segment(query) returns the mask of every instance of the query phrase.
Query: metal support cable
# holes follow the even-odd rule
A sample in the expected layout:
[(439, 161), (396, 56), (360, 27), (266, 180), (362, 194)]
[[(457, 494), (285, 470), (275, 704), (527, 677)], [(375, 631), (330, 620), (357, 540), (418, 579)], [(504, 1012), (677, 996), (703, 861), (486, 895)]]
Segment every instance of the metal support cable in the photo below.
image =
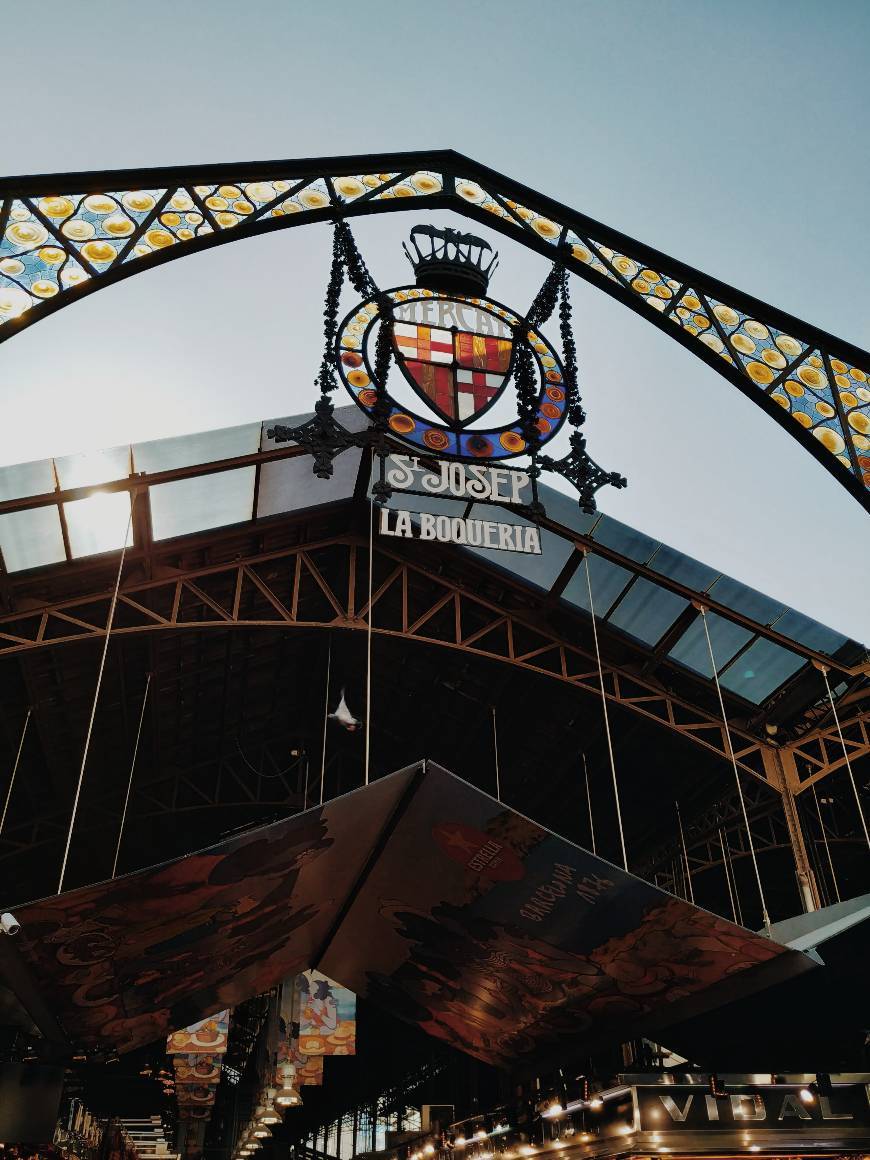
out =
[(498, 747), (498, 740), (496, 718), (496, 707), (491, 705), (494, 753), (495, 772), (496, 788), (496, 797), (499, 802), (501, 801), (500, 786), (500, 777)]
[(114, 587), (110, 604), (96, 686), (89, 719), (69, 827), (59, 879), (57, 893), (62, 892), (71, 844), (95, 719), (115, 612), (124, 563), (132, 525), (133, 512), (137, 494), (134, 490), (131, 494), (129, 514)]
[(323, 805), (326, 763), (327, 739), (327, 730), (329, 711), (330, 679), (331, 673), (331, 635), (328, 640), (328, 652), (325, 695), (323, 731), (322, 740), (322, 756), (320, 786), (320, 795), (319, 804)]
[(17, 750), (3, 808), (2, 816), (0, 816), (0, 836), (3, 830), (21, 756), (29, 722), (32, 714), (32, 708), (28, 707)]
[(689, 897), (690, 901), (694, 904), (694, 894), (691, 873), (688, 859), (687, 850), (682, 822), (680, 809), (678, 801), (675, 801), (675, 805), (683, 857), (685, 868)]
[(723, 862), (723, 867), (725, 874), (732, 912), (733, 920), (736, 924), (738, 920), (734, 891), (732, 890), (731, 877), (729, 871), (729, 865), (722, 828), (719, 826), (718, 831)]
[(117, 868), (132, 785), (144, 718), (151, 682), (151, 673), (148, 673), (137, 730), (124, 803), (111, 876), (112, 880), (116, 877)]
[(812, 790), (822, 837), (826, 852), (830, 871), (837, 902), (841, 902), (841, 897), (838, 882), (835, 871), (826, 829), (822, 817), (815, 783), (812, 783)]
[(588, 559), (588, 553), (584, 553), (584, 561), (593, 632), (605, 726), (612, 777), (621, 848), (624, 868), (628, 870), (627, 856), (624, 837), (620, 803), (613, 748), (609, 722), (608, 709), (603, 677), (603, 670), (599, 645)]
[(588, 816), (592, 850), (593, 854), (597, 854), (592, 810), (589, 778), (587, 761), (585, 751), (582, 755), (583, 761), (585, 782)]
[(831, 706), (843, 752), (845, 762), (857, 807), (868, 849), (870, 849), (870, 836), (866, 820), (848, 754), (836, 706), (828, 679), (828, 669), (823, 666), (818, 666), (823, 676), (828, 696)]
[(753, 840), (735, 756), (716, 665), (704, 606), (699, 606), (710, 659), (712, 672), (717, 692), (727, 743), (727, 749), (732, 765), (751, 856), (761, 903), (763, 921), (766, 933), (770, 936), (770, 922)]
[(365, 749), (365, 784), (369, 785), (370, 773), (371, 708), (371, 669), (373, 608), (372, 601), (374, 516), (374, 500), (370, 497), (369, 541), (368, 574), (367, 660), (366, 685), (366, 726)]

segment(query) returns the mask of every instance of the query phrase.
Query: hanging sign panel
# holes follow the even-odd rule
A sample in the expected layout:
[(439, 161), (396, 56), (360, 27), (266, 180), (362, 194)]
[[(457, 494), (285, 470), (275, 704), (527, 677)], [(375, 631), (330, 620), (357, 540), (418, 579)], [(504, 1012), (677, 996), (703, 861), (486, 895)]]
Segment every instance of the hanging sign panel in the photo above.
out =
[[(390, 454), (382, 463), (382, 477), (394, 493), (462, 500), (468, 503), (522, 506), (534, 500), (531, 477), (527, 472), (496, 466), (465, 464), (456, 461), (430, 460), (423, 462), (416, 456)], [(541, 554), (540, 532), (536, 525), (408, 510), (381, 508), (379, 520), (379, 531), (381, 535), (453, 543), (468, 546), (529, 554)]]
[(381, 508), (378, 531), (383, 535), (424, 540), (432, 540), (492, 549), (530, 554), (541, 554), (540, 535), (538, 528), (534, 526), (426, 513), (417, 513), (409, 510)]
[(302, 1053), (309, 1057), (332, 1055), (355, 1055), (356, 1017), (356, 997), (354, 993), (341, 986), (319, 971), (309, 970), (296, 977), (296, 986), (299, 992), (299, 1046)]
[(185, 1055), (200, 1054), (213, 1055), (226, 1053), (227, 1047), (230, 1011), (226, 1009), (208, 1018), (197, 1022), (184, 1029), (172, 1032), (167, 1039), (167, 1054), (181, 1054)]
[(384, 478), (393, 490), (412, 494), (465, 500), (474, 503), (485, 502), (512, 505), (524, 505), (532, 502), (531, 476), (525, 471), (499, 466), (468, 464), (456, 461), (421, 459), (417, 456), (390, 454), (384, 460)]

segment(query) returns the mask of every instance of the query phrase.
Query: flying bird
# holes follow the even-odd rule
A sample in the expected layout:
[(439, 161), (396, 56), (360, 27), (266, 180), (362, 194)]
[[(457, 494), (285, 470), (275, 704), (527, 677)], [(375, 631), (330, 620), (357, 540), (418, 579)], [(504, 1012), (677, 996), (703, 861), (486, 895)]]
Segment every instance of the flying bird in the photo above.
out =
[(329, 718), (333, 720), (349, 732), (354, 732), (362, 725), (362, 721), (354, 717), (348, 707), (345, 697), (345, 688), (341, 689), (341, 698), (335, 711), (329, 714)]

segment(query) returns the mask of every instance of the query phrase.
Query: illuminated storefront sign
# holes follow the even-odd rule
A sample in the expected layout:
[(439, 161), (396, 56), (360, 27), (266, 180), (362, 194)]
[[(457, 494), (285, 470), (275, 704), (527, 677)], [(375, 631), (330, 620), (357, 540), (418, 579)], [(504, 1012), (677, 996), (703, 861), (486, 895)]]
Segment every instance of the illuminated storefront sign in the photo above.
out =
[(756, 1128), (779, 1131), (798, 1131), (822, 1126), (870, 1128), (870, 1109), (866, 1084), (836, 1084), (826, 1096), (805, 1085), (735, 1086), (728, 1085), (719, 1097), (696, 1085), (662, 1085), (636, 1088), (640, 1131), (715, 1131)]

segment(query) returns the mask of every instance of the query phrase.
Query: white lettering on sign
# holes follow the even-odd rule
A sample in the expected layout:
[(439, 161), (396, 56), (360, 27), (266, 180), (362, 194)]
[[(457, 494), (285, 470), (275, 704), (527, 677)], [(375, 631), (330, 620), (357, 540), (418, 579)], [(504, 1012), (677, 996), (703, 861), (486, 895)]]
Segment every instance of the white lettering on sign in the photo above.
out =
[(498, 316), (465, 303), (442, 299), (419, 299), (394, 306), (394, 318), (398, 321), (413, 323), (445, 329), (453, 328), (471, 333), (498, 337), (508, 339), (512, 338), (512, 331), (506, 322)]
[[(431, 540), (531, 554), (541, 554), (539, 529), (533, 525), (529, 526), (455, 517), (381, 508), (379, 530), (382, 535)], [(415, 525), (411, 514), (419, 514), (419, 526)]]
[(421, 465), (418, 457), (391, 453), (387, 459), (385, 478), (388, 485), (395, 490), (418, 490), (435, 495), (446, 495), (471, 501), (491, 500), (498, 503), (517, 504), (525, 502), (521, 494), (530, 484), (530, 477), (526, 471), (449, 461), (437, 460), (433, 470)]

